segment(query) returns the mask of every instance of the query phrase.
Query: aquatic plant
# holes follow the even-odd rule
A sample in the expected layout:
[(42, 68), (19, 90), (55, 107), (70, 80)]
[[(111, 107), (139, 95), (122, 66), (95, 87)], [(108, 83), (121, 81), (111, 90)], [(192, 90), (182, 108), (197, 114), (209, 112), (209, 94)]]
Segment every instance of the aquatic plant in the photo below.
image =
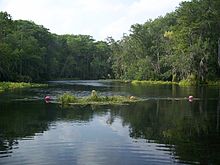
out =
[(183, 80), (182, 80), (177, 84), (180, 86), (194, 86), (198, 84), (196, 81), (191, 81), (187, 79)]
[(131, 102), (135, 102), (139, 100), (140, 100), (133, 96), (128, 97), (124, 96), (102, 96), (98, 95), (98, 93), (94, 90), (92, 90), (91, 95), (86, 97), (80, 98), (78, 98), (68, 93), (65, 93), (58, 98), (59, 103), (62, 105), (69, 105), (67, 104), (76, 105), (89, 105), (87, 104), (95, 105), (93, 104), (98, 105), (115, 104), (122, 104)]
[(40, 87), (47, 86), (47, 84), (40, 84), (34, 83), (30, 83), (18, 82), (20, 83), (16, 82), (0, 82), (0, 92), (3, 91), (11, 90), (16, 89), (24, 88), (33, 87)]
[(74, 103), (78, 102), (78, 100), (75, 96), (68, 93), (65, 93), (59, 97), (58, 100), (62, 105), (65, 105), (70, 103)]
[(144, 80), (138, 81), (140, 80), (134, 80), (130, 83), (133, 85), (177, 85), (178, 83), (177, 82), (165, 81), (158, 81)]
[(96, 91), (94, 90), (93, 89), (90, 96), (85, 99), (88, 101), (100, 101), (101, 99), (100, 95), (99, 97)]
[(210, 86), (220, 86), (220, 80), (216, 81), (209, 81), (206, 83)]
[(187, 86), (205, 85), (212, 86), (220, 86), (220, 82), (219, 80), (217, 81), (209, 81), (201, 83), (200, 83), (197, 81), (190, 79), (185, 79), (178, 82), (164, 81), (160, 81), (142, 80), (138, 81), (140, 80), (135, 80), (131, 81), (131, 84), (134, 85), (172, 85)]

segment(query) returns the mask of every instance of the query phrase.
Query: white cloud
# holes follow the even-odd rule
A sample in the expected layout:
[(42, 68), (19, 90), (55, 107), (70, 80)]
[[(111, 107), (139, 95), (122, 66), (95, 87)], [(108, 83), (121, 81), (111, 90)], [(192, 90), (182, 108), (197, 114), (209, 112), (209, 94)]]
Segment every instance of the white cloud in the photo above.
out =
[(0, 11), (6, 11), (11, 14), (14, 19), (22, 19), (31, 20), (38, 24), (44, 25), (45, 27), (50, 29), (51, 32), (59, 34), (88, 34), (93, 35), (95, 39), (102, 40), (109, 36), (113, 36), (113, 38), (120, 39), (124, 33), (128, 33), (129, 29), (132, 24), (139, 23), (143, 23), (151, 18), (153, 19), (168, 12), (175, 10), (176, 6), (183, 0), (114, 0), (46, 0), (0, 0)]

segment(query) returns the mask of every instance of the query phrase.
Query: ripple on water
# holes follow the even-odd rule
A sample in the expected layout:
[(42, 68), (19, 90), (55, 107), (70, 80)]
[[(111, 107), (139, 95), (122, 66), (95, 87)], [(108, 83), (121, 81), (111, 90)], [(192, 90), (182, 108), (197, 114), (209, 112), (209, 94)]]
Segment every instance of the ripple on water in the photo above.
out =
[[(59, 139), (51, 141), (51, 139), (45, 137), (40, 134), (36, 134), (37, 136), (33, 139), (27, 138), (19, 140), (20, 150), (11, 149), (10, 151), (0, 152), (1, 157), (0, 163), (5, 164), (20, 164), (17, 162), (22, 162), (22, 164), (74, 164), (87, 164), (89, 161), (93, 164), (136, 164), (138, 161), (138, 164), (171, 164), (177, 161), (172, 155), (168, 156), (169, 150), (163, 145), (159, 145), (155, 143), (151, 143), (149, 144), (141, 142), (142, 143), (136, 142), (129, 142), (122, 144), (120, 142), (114, 141), (107, 139), (101, 142), (97, 139), (85, 141), (79, 139), (74, 141), (63, 139)], [(13, 159), (7, 159), (7, 157), (13, 157)]]
[[(65, 92), (69, 92), (79, 97), (90, 95), (91, 89), (95, 89), (102, 95), (120, 94), (121, 95), (133, 95), (148, 99), (148, 101), (130, 106), (106, 109), (102, 108), (86, 109), (61, 109), (53, 105), (49, 106), (41, 103), (42, 101), (5, 103), (5, 105), (1, 104), (0, 125), (1, 123), (0, 136), (0, 164), (8, 165), (19, 164), (115, 164), (119, 165), (144, 164), (198, 164), (198, 162), (190, 162), (194, 160), (200, 161), (200, 157), (210, 152), (206, 159), (213, 164), (212, 161), (219, 152), (219, 136), (210, 134), (217, 128), (214, 123), (218, 120), (216, 113), (218, 102), (214, 100), (207, 99), (203, 106), (203, 100), (193, 102), (192, 104), (188, 104), (186, 97), (190, 92), (175, 93), (179, 91), (175, 88), (170, 89), (154, 87), (146, 88), (130, 88), (126, 89), (116, 88), (115, 89), (106, 87), (102, 82), (79, 82), (79, 80), (77, 85), (74, 81), (65, 86), (65, 82), (46, 88), (26, 90), (24, 93), (14, 92), (12, 96), (8, 95), (4, 96), (3, 100), (8, 100), (16, 98), (43, 99), (46, 94), (50, 94), (54, 100), (59, 95)], [(161, 130), (168, 130), (174, 131), (172, 135), (180, 141), (169, 141), (170, 143), (178, 145), (159, 144), (171, 139), (163, 137)], [(198, 138), (192, 143), (189, 137), (194, 137), (194, 135), (208, 137), (202, 139)], [(190, 155), (188, 149), (197, 155)], [(191, 133), (194, 129), (193, 125), (195, 125), (195, 132)], [(8, 140), (1, 139), (6, 136)], [(181, 141), (186, 138), (188, 142)], [(178, 101), (170, 101), (174, 98)], [(186, 132), (190, 130), (190, 136)], [(204, 130), (207, 134), (203, 136)], [(181, 103), (177, 100), (183, 100)], [(168, 131), (166, 135), (170, 135)], [(187, 134), (185, 138), (184, 132)]]

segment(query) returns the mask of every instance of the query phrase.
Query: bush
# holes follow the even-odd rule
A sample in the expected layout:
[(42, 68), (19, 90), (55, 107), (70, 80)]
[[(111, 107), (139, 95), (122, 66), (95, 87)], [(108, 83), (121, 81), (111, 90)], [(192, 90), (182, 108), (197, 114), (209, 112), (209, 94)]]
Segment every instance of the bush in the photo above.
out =
[(58, 98), (59, 103), (60, 101), (62, 105), (65, 105), (70, 103), (74, 103), (78, 101), (78, 99), (73, 95), (66, 93), (65, 93)]
[(130, 83), (133, 85), (176, 85), (179, 83), (168, 81), (157, 81), (145, 80), (137, 81), (139, 80), (134, 80)]
[(39, 87), (48, 86), (45, 84), (40, 84), (32, 83), (28, 83), (20, 82), (22, 83), (14, 82), (0, 82), (0, 91), (3, 91), (16, 89), (23, 88), (35, 87)]
[(95, 101), (95, 102), (103, 100), (102, 99), (102, 97), (98, 96), (97, 92), (94, 90), (93, 89), (90, 96), (86, 98), (86, 101)]
[(220, 86), (220, 80), (216, 81), (209, 81), (207, 82), (209, 86)]
[(184, 79), (186, 80), (181, 80), (179, 83), (180, 86), (194, 86), (198, 84), (196, 83), (198, 82), (194, 81), (188, 79)]
[(19, 75), (16, 77), (16, 81), (19, 82), (28, 82), (26, 83), (32, 82), (32, 78), (30, 76), (24, 75)]
[(132, 96), (128, 97), (124, 96), (98, 96), (97, 92), (94, 90), (93, 89), (90, 96), (82, 98), (78, 98), (70, 94), (66, 93), (65, 93), (58, 98), (58, 101), (64, 106), (68, 105), (69, 103), (73, 103), (75, 105), (87, 105), (89, 104), (96, 105), (115, 104), (120, 104), (124, 103), (135, 102), (139, 100), (136, 97)]

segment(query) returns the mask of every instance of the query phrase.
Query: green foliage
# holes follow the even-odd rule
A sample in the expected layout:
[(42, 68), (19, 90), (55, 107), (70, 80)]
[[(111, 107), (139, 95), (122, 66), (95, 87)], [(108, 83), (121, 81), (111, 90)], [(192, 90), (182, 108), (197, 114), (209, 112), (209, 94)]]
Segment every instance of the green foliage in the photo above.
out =
[(184, 80), (181, 80), (179, 83), (180, 86), (193, 86), (197, 85), (197, 82), (188, 80), (188, 79)]
[(178, 83), (169, 81), (148, 81), (144, 80), (142, 81), (134, 80), (130, 83), (133, 85), (178, 85)]
[(17, 89), (22, 88), (35, 87), (39, 87), (48, 86), (45, 84), (40, 84), (32, 83), (28, 83), (20, 82), (22, 83), (12, 82), (0, 82), (0, 91), (3, 91)]
[(187, 81), (191, 75), (195, 76), (194, 82), (203, 84), (209, 80), (214, 80), (220, 76), (220, 70), (218, 64), (218, 42), (220, 39), (220, 4), (219, 0), (193, 0), (186, 2), (182, 2), (175, 12), (169, 13), (154, 20), (148, 20), (143, 24), (136, 24), (131, 26), (129, 35), (124, 35), (121, 40), (116, 41), (110, 37), (106, 41), (95, 41), (90, 35), (60, 35), (52, 34), (45, 28), (30, 21), (21, 20), (13, 21), (10, 15), (5, 12), (0, 12), (0, 81), (23, 81), (27, 82), (62, 78), (85, 79), (98, 79), (113, 78), (127, 80), (144, 80), (169, 81), (178, 82), (183, 80), (180, 84), (192, 83)]
[(0, 12), (0, 81), (23, 81), (28, 82), (46, 80), (57, 78), (68, 78), (91, 79), (96, 79), (112, 77), (111, 64), (110, 55), (111, 57), (111, 51), (107, 42), (101, 41), (96, 42), (90, 35), (56, 35), (51, 33), (44, 27), (33, 22), (24, 20), (19, 20), (13, 21), (10, 15), (5, 12)]
[[(217, 63), (218, 51), (218, 41), (220, 37), (220, 14), (219, 9), (220, 3), (216, 0), (211, 1), (205, 0), (193, 0), (190, 2), (182, 2), (179, 8), (174, 12), (158, 18), (154, 20), (150, 20), (142, 24), (136, 24), (131, 26), (130, 33), (129, 35), (125, 35), (121, 40), (116, 42), (112, 38), (110, 41), (113, 54), (113, 63), (112, 67), (117, 79), (118, 78), (125, 79), (150, 80), (167, 80), (177, 82), (181, 81), (181, 84), (186, 84), (205, 83), (207, 80), (219, 77), (219, 68)], [(196, 79), (192, 81), (188, 78), (193, 74)]]
[(195, 75), (192, 74), (188, 76), (187, 79), (184, 79), (179, 82), (179, 85), (182, 86), (194, 86), (200, 83), (196, 80), (196, 79)]
[(85, 99), (88, 101), (96, 101), (96, 102), (101, 100), (103, 99), (99, 96), (98, 95), (96, 91), (94, 90), (92, 90), (91, 95), (87, 98)]
[(63, 95), (59, 96), (58, 100), (62, 105), (66, 105), (70, 103), (76, 103), (78, 100), (75, 96), (68, 93), (64, 93)]
[(216, 81), (209, 81), (206, 83), (210, 86), (220, 86), (220, 80)]
[(163, 81), (154, 81), (140, 80), (142, 81), (136, 80), (132, 80), (131, 83), (133, 85), (144, 85), (142, 86), (146, 85), (148, 86), (151, 85), (171, 85), (188, 86), (204, 85), (213, 86), (220, 86), (220, 81), (209, 81), (201, 83), (200, 83), (194, 78), (195, 77), (191, 75), (191, 77), (189, 77), (186, 79), (182, 80), (179, 82)]
[(91, 95), (87, 97), (79, 98), (76, 97), (70, 94), (66, 93), (65, 93), (58, 98), (58, 101), (62, 104), (60, 105), (64, 105), (64, 106), (69, 104), (74, 105), (87, 105), (89, 104), (94, 105), (92, 104), (98, 105), (115, 104), (121, 104), (133, 102), (139, 101), (140, 100), (133, 96), (129, 97), (123, 96), (99, 96), (95, 90), (92, 90)]

